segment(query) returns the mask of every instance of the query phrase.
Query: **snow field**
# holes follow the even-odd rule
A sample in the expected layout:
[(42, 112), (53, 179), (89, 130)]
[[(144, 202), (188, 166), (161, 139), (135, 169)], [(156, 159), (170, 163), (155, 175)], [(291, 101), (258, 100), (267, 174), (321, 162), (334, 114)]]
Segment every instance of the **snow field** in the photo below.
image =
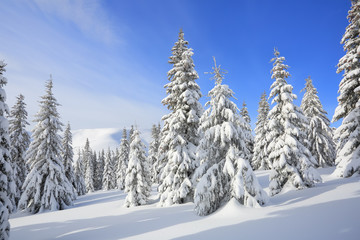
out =
[[(126, 195), (121, 191), (116, 190), (95, 192), (78, 198), (73, 207), (65, 210), (29, 215), (18, 213), (11, 215), (11, 240), (74, 239), (104, 239), (108, 240), (125, 239), (251, 239), (359, 239), (360, 225), (358, 218), (360, 214), (360, 176), (354, 176), (350, 178), (338, 178), (332, 175), (334, 168), (319, 169), (323, 182), (312, 188), (297, 190), (286, 188), (279, 194), (270, 198), (270, 202), (265, 207), (255, 208), (245, 208), (233, 200), (214, 213), (206, 217), (198, 217), (194, 211), (194, 204), (190, 203), (168, 207), (158, 207), (158, 196), (154, 185), (148, 205), (130, 208), (123, 207)], [(264, 189), (268, 192), (269, 176), (269, 171), (256, 171), (257, 178)]]

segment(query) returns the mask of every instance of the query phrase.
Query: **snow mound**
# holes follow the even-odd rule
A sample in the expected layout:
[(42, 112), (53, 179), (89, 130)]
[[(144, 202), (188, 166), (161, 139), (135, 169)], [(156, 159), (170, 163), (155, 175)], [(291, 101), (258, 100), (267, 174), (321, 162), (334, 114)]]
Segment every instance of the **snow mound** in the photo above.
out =
[[(312, 188), (282, 192), (270, 198), (270, 203), (263, 207), (257, 208), (242, 207), (237, 201), (232, 200), (216, 212), (206, 217), (200, 217), (195, 214), (193, 202), (169, 207), (158, 207), (158, 201), (154, 186), (150, 203), (144, 206), (129, 208), (123, 207), (126, 194), (119, 190), (99, 191), (79, 197), (75, 202), (74, 206), (65, 210), (32, 215), (21, 213), (12, 214), (10, 219), (12, 240), (73, 239), (81, 240), (102, 239), (194, 239), (198, 240), (221, 239), (268, 239), (317, 240), (321, 239), (334, 240), (343, 239), (358, 240), (360, 233), (358, 217), (360, 213), (360, 177), (338, 178), (331, 175), (335, 168), (318, 169), (324, 181)], [(261, 185), (266, 188), (269, 171), (255, 171)]]

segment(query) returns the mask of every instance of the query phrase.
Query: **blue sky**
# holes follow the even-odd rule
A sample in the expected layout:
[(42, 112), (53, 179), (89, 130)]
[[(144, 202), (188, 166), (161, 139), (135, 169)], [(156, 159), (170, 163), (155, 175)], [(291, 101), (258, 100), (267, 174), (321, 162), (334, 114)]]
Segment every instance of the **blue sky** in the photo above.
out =
[(44, 82), (53, 74), (55, 95), (62, 106), (59, 109), (63, 123), (70, 122), (73, 129), (127, 127), (136, 123), (141, 128), (149, 128), (152, 123), (157, 123), (167, 111), (160, 101), (166, 96), (164, 86), (167, 82), (167, 71), (172, 67), (167, 62), (180, 28), (182, 27), (190, 47), (194, 49), (194, 61), (199, 77), (198, 83), (204, 96), (200, 102), (205, 103), (207, 92), (215, 85), (208, 75), (203, 73), (210, 71), (213, 65), (212, 56), (216, 57), (218, 64), (228, 71), (224, 83), (229, 85), (235, 93), (236, 102), (240, 108), (243, 101), (247, 103), (253, 127), (256, 121), (258, 102), (264, 89), (268, 94), (271, 83), (270, 72), (272, 65), (269, 60), (273, 57), (273, 48), (277, 47), (289, 66), (292, 77), (287, 81), (294, 86), (294, 92), (299, 98), (296, 103), (300, 105), (305, 79), (310, 75), (325, 109), (331, 119), (337, 104), (337, 93), (341, 75), (336, 73), (336, 66), (339, 60), (344, 54), (340, 41), (348, 23), (346, 18), (350, 5), (350, 0), (309, 0), (297, 1), (281, 0), (195, 1), (187, 0), (157, 1), (135, 0), (131, 1), (69, 0), (27, 0), (2, 1), (0, 9), (0, 57), (8, 64), (6, 75), (8, 82), (6, 89), (9, 107), (15, 103), (15, 96), (21, 93), (25, 95), (30, 121), (38, 110), (38, 101), (44, 93)]

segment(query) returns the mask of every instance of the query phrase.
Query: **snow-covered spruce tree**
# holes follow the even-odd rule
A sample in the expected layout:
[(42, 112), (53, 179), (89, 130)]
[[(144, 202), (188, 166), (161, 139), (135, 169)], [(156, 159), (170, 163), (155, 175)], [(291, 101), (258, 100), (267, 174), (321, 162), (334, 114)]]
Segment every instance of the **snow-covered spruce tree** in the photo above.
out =
[(37, 123), (32, 132), (32, 141), (27, 152), (27, 164), (29, 165), (30, 171), (25, 180), (23, 187), (23, 191), (19, 203), (19, 209), (24, 209), (32, 213), (36, 213), (44, 211), (51, 211), (63, 209), (72, 204), (75, 194), (72, 186), (65, 174), (62, 155), (62, 145), (59, 133), (62, 129), (62, 125), (57, 108), (59, 105), (52, 92), (53, 84), (51, 76), (50, 79), (46, 84), (46, 93), (40, 102), (40, 109), (36, 116), (35, 122)]
[(83, 150), (82, 157), (85, 169), (85, 179), (86, 191), (88, 192), (92, 192), (95, 190), (94, 185), (93, 178), (94, 180), (94, 165), (92, 155), (92, 149), (91, 151), (89, 140), (87, 139)]
[(317, 165), (322, 167), (333, 166), (335, 161), (336, 153), (332, 130), (330, 127), (330, 122), (326, 115), (328, 113), (324, 110), (317, 93), (318, 93), (316, 89), (312, 84), (312, 80), (309, 76), (306, 80), (305, 88), (303, 89), (305, 92), (301, 104), (301, 108), (304, 114), (309, 120), (309, 125), (307, 125), (307, 131), (306, 135), (309, 142), (309, 149), (314, 157), (317, 161)]
[(356, 173), (360, 173), (360, 59), (360, 1), (356, 0), (353, 0), (351, 8), (348, 14), (349, 23), (343, 36), (341, 42), (346, 53), (339, 61), (338, 66), (337, 73), (343, 72), (343, 78), (340, 83), (339, 88), (338, 106), (333, 117), (333, 121), (337, 121), (343, 118), (342, 124), (335, 132), (335, 138), (339, 140), (337, 147), (337, 154), (335, 162), (337, 166), (334, 174), (341, 177), (349, 177)]
[(75, 179), (75, 175), (73, 165), (73, 156), (74, 156), (72, 144), (72, 136), (70, 124), (69, 122), (66, 127), (62, 141), (63, 150), (62, 152), (62, 156), (64, 163), (64, 168), (66, 177), (74, 188), (74, 198), (75, 200), (77, 194), (76, 193), (75, 186), (76, 188)]
[(126, 172), (125, 185), (125, 191), (127, 194), (124, 205), (127, 207), (142, 205), (146, 204), (151, 191), (151, 187), (150, 170), (149, 166), (145, 152), (145, 146), (142, 141), (140, 137), (140, 133), (136, 128), (131, 136), (133, 140), (130, 145), (129, 160), (128, 167)]
[[(175, 72), (171, 69), (167, 74), (169, 82), (164, 86), (168, 95), (165, 99), (162, 100), (162, 103), (172, 112), (162, 117), (164, 124), (160, 134), (160, 142), (158, 152), (157, 162), (154, 165), (155, 168), (154, 173), (156, 176), (158, 182), (160, 182), (161, 175), (165, 166), (168, 161), (167, 154), (169, 150), (170, 138), (168, 138), (170, 121), (169, 119), (172, 115), (175, 108), (177, 104), (177, 101), (173, 93), (172, 94), (174, 85), (172, 82), (175, 78)], [(169, 63), (173, 65), (173, 69), (182, 59), (182, 55), (188, 48), (188, 42), (184, 38), (184, 34), (181, 28), (178, 37), (178, 41), (176, 42), (171, 50), (173, 55), (169, 57)]]
[(93, 150), (91, 155), (93, 166), (93, 182), (94, 190), (99, 190), (101, 189), (102, 181), (102, 177), (100, 180), (98, 175), (99, 173), (99, 169), (97, 169), (101, 166), (98, 166), (98, 156), (95, 150)]
[(17, 206), (22, 192), (22, 186), (25, 180), (28, 170), (25, 159), (25, 155), (30, 143), (30, 136), (26, 130), (26, 126), (30, 124), (27, 121), (27, 117), (28, 115), (26, 109), (25, 110), (26, 105), (24, 101), (24, 96), (20, 94), (17, 98), (17, 101), (13, 107), (10, 114), (9, 126), (10, 142), (10, 149), (12, 165), (14, 173), (14, 178), (16, 185), (15, 202)]
[(14, 209), (15, 205), (15, 197), (16, 185), (13, 178), (13, 172), (11, 164), (10, 147), (10, 143), (8, 129), (8, 121), (5, 114), (9, 114), (9, 110), (7, 104), (5, 103), (6, 99), (6, 94), (3, 88), (7, 83), (7, 79), (2, 75), (6, 71), (5, 68), (6, 64), (2, 61), (0, 61), (0, 239), (9, 239), (10, 227), (9, 220), (9, 213)]
[(267, 144), (266, 137), (268, 118), (269, 109), (270, 109), (266, 94), (265, 92), (261, 95), (261, 99), (259, 103), (257, 120), (255, 130), (254, 152), (251, 166), (252, 165), (253, 169), (255, 169), (266, 170), (271, 168), (271, 165), (268, 159), (268, 157), (266, 151)]
[(151, 174), (152, 182), (157, 182), (156, 167), (157, 160), (158, 156), (158, 152), (160, 141), (160, 130), (161, 132), (160, 123), (158, 126), (154, 124), (152, 127), (151, 131), (152, 141), (150, 142), (148, 154), (148, 161), (151, 167)]
[(103, 185), (103, 190), (110, 190), (115, 188), (116, 186), (116, 179), (114, 161), (115, 157), (110, 150), (110, 148), (108, 148), (108, 149), (105, 156), (105, 162), (103, 176), (103, 181), (102, 179)]
[(212, 99), (205, 104), (209, 107), (201, 117), (199, 131), (204, 133), (197, 150), (197, 158), (200, 163), (194, 174), (194, 182), (198, 181), (196, 186), (194, 199), (195, 205), (195, 210), (198, 215), (208, 215), (216, 210), (231, 198), (235, 198), (240, 203), (246, 206), (256, 206), (265, 204), (267, 200), (267, 196), (259, 184), (246, 157), (249, 153), (246, 144), (245, 139), (246, 135), (243, 130), (244, 120), (239, 114), (236, 104), (230, 100), (234, 94), (232, 90), (226, 85), (222, 84), (224, 72), (217, 66), (214, 57), (215, 66), (212, 73), (216, 82), (215, 86), (207, 95)]
[(241, 109), (240, 110), (240, 114), (242, 117), (244, 119), (242, 128), (245, 135), (245, 139), (244, 139), (249, 152), (249, 156), (244, 156), (248, 159), (247, 160), (251, 161), (253, 155), (254, 143), (254, 137), (252, 134), (251, 124), (251, 120), (248, 111), (247, 106), (245, 101), (244, 101)]
[(117, 188), (121, 190), (123, 190), (125, 187), (125, 183), (126, 171), (128, 166), (129, 158), (129, 143), (127, 139), (127, 133), (125, 128), (124, 127), (123, 132), (122, 138), (121, 140), (119, 152), (119, 156), (117, 168), (116, 173)]
[(173, 75), (173, 77), (168, 85), (171, 90), (168, 96), (163, 100), (163, 104), (167, 106), (172, 112), (165, 119), (165, 124), (168, 128), (166, 135), (166, 141), (168, 144), (168, 150), (165, 152), (167, 161), (161, 173), (161, 179), (159, 187), (160, 197), (160, 206), (168, 206), (174, 204), (179, 204), (193, 200), (193, 187), (190, 180), (196, 167), (195, 151), (199, 141), (198, 129), (199, 125), (199, 120), (203, 111), (202, 106), (199, 101), (201, 95), (200, 88), (195, 81), (199, 77), (194, 68), (192, 57), (193, 54), (192, 49), (187, 49), (182, 53), (180, 62), (176, 63), (173, 68), (169, 71), (168, 75)]
[(78, 196), (85, 195), (86, 193), (86, 187), (84, 177), (84, 172), (83, 161), (81, 156), (81, 152), (79, 149), (77, 161), (76, 160), (74, 169), (75, 177), (75, 189), (77, 193)]
[(101, 151), (99, 151), (97, 156), (96, 159), (96, 166), (94, 176), (94, 186), (95, 190), (99, 190), (103, 189), (103, 176), (105, 161), (105, 151), (103, 150)]
[(272, 171), (270, 175), (270, 194), (274, 195), (280, 192), (286, 183), (298, 189), (313, 186), (315, 182), (321, 181), (321, 177), (314, 167), (316, 161), (305, 144), (306, 134), (303, 130), (308, 121), (298, 106), (294, 105), (293, 101), (297, 96), (291, 92), (293, 87), (285, 81), (291, 75), (287, 71), (288, 66), (283, 63), (285, 59), (284, 57), (279, 57), (279, 52), (274, 50), (273, 66), (271, 78), (275, 80), (271, 87), (271, 92), (269, 98), (272, 98), (272, 104), (276, 104), (269, 112), (268, 132), (266, 137), (270, 142), (267, 147), (267, 152), (269, 160), (272, 164)]
[(132, 136), (133, 136), (134, 130), (135, 130), (133, 125), (131, 125), (131, 127), (129, 131), (129, 139), (128, 140), (130, 145), (133, 139)]

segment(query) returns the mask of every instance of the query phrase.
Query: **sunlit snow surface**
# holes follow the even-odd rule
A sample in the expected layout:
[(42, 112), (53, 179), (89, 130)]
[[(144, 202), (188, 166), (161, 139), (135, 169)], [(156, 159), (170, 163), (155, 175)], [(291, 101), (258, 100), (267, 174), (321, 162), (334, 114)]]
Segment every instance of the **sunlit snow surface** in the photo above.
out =
[[(72, 208), (66, 210), (32, 215), (21, 213), (12, 214), (11, 221), (11, 240), (72, 239), (80, 240), (99, 239), (109, 240), (122, 239), (253, 239), (337, 239), (359, 239), (360, 233), (360, 176), (345, 179), (332, 176), (333, 168), (319, 169), (324, 182), (313, 188), (301, 190), (284, 189), (281, 193), (271, 198), (267, 206), (259, 208), (244, 208), (235, 201), (231, 201), (225, 206), (208, 217), (198, 217), (194, 212), (192, 203), (167, 207), (158, 207), (156, 190), (154, 186), (149, 205), (131, 208), (123, 208), (125, 194), (121, 191), (100, 191), (80, 197)], [(269, 171), (256, 171), (260, 183), (267, 191)]]

